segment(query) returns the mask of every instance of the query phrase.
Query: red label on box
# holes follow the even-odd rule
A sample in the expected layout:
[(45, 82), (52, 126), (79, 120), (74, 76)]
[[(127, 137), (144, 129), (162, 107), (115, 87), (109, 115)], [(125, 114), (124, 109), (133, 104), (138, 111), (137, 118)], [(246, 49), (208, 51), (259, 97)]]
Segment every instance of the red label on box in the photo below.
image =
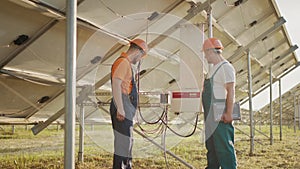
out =
[(173, 92), (172, 94), (172, 98), (200, 98), (200, 92)]

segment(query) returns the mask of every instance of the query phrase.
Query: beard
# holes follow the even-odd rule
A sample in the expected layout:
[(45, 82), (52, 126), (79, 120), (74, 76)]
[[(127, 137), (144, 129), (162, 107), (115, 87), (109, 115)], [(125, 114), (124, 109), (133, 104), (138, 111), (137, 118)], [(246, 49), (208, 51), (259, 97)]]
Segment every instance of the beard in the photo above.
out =
[(139, 62), (139, 60), (142, 58), (140, 57), (142, 56), (138, 55), (132, 59), (132, 64), (134, 64), (134, 65)]

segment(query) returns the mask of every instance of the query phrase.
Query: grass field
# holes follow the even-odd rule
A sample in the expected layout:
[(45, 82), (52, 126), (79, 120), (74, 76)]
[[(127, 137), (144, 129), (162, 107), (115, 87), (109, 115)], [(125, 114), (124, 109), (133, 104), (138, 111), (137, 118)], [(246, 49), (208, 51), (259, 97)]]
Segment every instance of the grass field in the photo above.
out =
[[(11, 126), (0, 126), (0, 139), (1, 143), (0, 152), (0, 169), (59, 169), (63, 168), (63, 152), (64, 134), (63, 130), (57, 130), (55, 125), (46, 129), (36, 136), (33, 135), (30, 130), (26, 130), (24, 126), (16, 126), (14, 135), (12, 133)], [(280, 169), (284, 168), (289, 169), (300, 169), (300, 129), (295, 134), (293, 128), (283, 127), (283, 140), (279, 141), (279, 126), (274, 126), (273, 131), (274, 138), (273, 145), (270, 145), (270, 141), (267, 137), (269, 134), (269, 127), (265, 126), (257, 127), (257, 132), (255, 133), (254, 154), (250, 156), (250, 144), (249, 137), (245, 134), (249, 133), (249, 127), (236, 125), (236, 127), (242, 131), (236, 130), (235, 144), (238, 161), (238, 168), (243, 169), (276, 168)], [(176, 136), (167, 137), (174, 141), (178, 141), (167, 147), (172, 152), (196, 168), (205, 168), (206, 162), (206, 151), (204, 145), (201, 141), (201, 135), (199, 131), (191, 137), (183, 139)], [(103, 138), (99, 143), (89, 135), (85, 137), (84, 163), (78, 163), (76, 154), (76, 169), (109, 169), (112, 165), (112, 154), (108, 149), (112, 148), (103, 147)], [(135, 169), (163, 169), (165, 168), (176, 169), (188, 168), (169, 155), (166, 156), (166, 160), (163, 152), (152, 146), (153, 156), (134, 158), (133, 163)], [(137, 150), (142, 148), (138, 141), (135, 145)], [(99, 130), (95, 130), (100, 134), (109, 134)], [(135, 135), (135, 139), (139, 140), (139, 136)], [(78, 135), (76, 141), (78, 148)], [(111, 126), (106, 126), (103, 128), (108, 128)], [(106, 146), (113, 145), (111, 143)]]

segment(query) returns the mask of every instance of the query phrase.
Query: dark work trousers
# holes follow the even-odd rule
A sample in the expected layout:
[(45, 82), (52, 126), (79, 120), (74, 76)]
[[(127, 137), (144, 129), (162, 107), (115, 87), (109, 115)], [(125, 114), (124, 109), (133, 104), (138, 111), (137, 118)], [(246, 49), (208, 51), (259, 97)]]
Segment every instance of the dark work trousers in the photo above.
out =
[(131, 169), (132, 165), (132, 157), (133, 135), (133, 118), (135, 114), (136, 110), (137, 102), (137, 93), (136, 86), (133, 79), (132, 84), (133, 82), (133, 87), (131, 92), (129, 95), (123, 94), (122, 95), (123, 106), (124, 108), (125, 113), (125, 117), (124, 121), (120, 121), (116, 119), (117, 113), (117, 109), (114, 103), (114, 99), (112, 99), (110, 106), (110, 110), (113, 130), (114, 136), (114, 150), (113, 165), (113, 169)]
[[(219, 169), (220, 167), (223, 169), (236, 169), (237, 164), (236, 163), (236, 157), (234, 147), (234, 129), (232, 124), (226, 124), (221, 121), (217, 122), (214, 120), (211, 103), (215, 101), (213, 89), (213, 78), (215, 74), (210, 78), (204, 81), (204, 90), (202, 94), (202, 101), (204, 110), (205, 126), (205, 135), (206, 139), (205, 143), (207, 151), (207, 165), (206, 169)], [(217, 68), (216, 72), (219, 70)]]

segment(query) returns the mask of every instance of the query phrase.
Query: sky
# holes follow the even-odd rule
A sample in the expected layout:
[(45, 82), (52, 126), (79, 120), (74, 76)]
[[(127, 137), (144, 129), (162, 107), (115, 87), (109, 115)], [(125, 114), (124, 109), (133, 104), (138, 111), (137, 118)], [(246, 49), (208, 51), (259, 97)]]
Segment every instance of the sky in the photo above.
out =
[[(299, 8), (300, 6), (300, 1), (298, 0), (275, 0), (280, 11), (281, 16), (283, 16), (287, 22), (285, 24), (286, 29), (287, 27), (287, 31), (293, 45), (297, 44), (300, 48), (300, 26), (299, 20), (300, 12)], [(282, 79), (282, 95), (288, 91), (299, 83), (300, 83), (300, 66), (293, 71), (287, 75), (283, 78)], [(258, 110), (266, 105), (270, 102), (269, 99), (270, 98), (269, 93), (269, 88), (263, 92), (255, 97), (253, 99), (253, 111)], [(272, 87), (273, 93), (273, 100), (279, 97), (279, 91), (278, 82)], [(300, 61), (300, 49), (296, 49), (296, 53), (295, 51), (298, 61)], [(241, 107), (248, 109), (248, 104), (246, 104)]]

